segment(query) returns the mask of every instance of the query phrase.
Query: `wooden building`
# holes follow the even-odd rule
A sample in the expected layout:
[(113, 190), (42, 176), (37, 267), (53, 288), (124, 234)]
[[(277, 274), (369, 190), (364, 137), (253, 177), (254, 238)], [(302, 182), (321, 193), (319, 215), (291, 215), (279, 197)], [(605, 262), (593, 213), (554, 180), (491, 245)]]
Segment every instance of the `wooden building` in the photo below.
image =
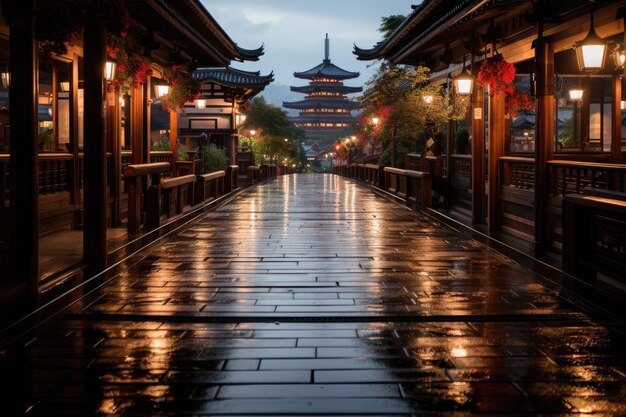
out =
[(195, 148), (201, 135), (206, 133), (208, 142), (214, 143), (219, 147), (226, 150), (232, 165), (237, 164), (238, 136), (238, 129), (246, 119), (243, 112), (251, 99), (258, 94), (273, 81), (273, 73), (262, 75), (258, 72), (245, 71), (229, 67), (218, 67), (216, 68), (199, 68), (193, 72), (193, 77), (201, 81), (201, 97), (192, 104), (187, 105), (184, 112), (179, 115), (179, 138), (191, 149)]
[[(433, 82), (455, 81), (467, 64), (474, 79), (468, 118), (471, 135), (471, 156), (453, 153), (456, 122), (448, 125), (447, 154), (442, 157), (428, 157), (422, 166), (431, 173), (436, 191), (445, 198), (441, 211), (477, 229), (536, 254), (550, 252), (563, 254), (564, 270), (589, 278), (603, 277), (625, 290), (624, 273), (626, 262), (625, 192), (626, 168), (624, 161), (626, 130), (624, 126), (624, 19), (626, 15), (623, 1), (582, 1), (464, 0), (460, 1), (424, 0), (390, 37), (370, 49), (354, 48), (359, 60), (385, 59), (394, 63), (430, 67)], [(529, 86), (535, 102), (535, 112), (520, 114), (513, 118), (507, 113), (504, 93), (489, 95), (475, 80), (482, 61), (497, 54), (516, 67), (518, 82)], [(586, 38), (594, 29), (606, 48), (603, 65), (592, 68), (577, 65), (577, 50), (597, 39)], [(420, 170), (420, 163), (407, 158), (407, 166)]]
[(315, 139), (335, 133), (337, 134), (352, 129), (356, 120), (352, 115), (352, 110), (356, 108), (355, 104), (347, 98), (347, 94), (362, 92), (362, 87), (344, 86), (343, 81), (359, 77), (359, 73), (344, 70), (331, 63), (329, 56), (329, 41), (327, 33), (325, 41), (325, 57), (322, 63), (306, 71), (300, 72), (294, 72), (294, 77), (309, 80), (309, 85), (303, 86), (291, 87), (291, 91), (306, 94), (306, 98), (300, 101), (283, 103), (283, 107), (299, 110), (299, 116), (290, 119), (306, 133), (308, 139)]
[[(229, 37), (198, 0), (160, 1), (126, 0), (27, 0), (21, 1), (3, 0), (0, 11), (0, 152), (0, 166), (2, 170), (0, 216), (0, 298), (14, 298), (26, 294), (36, 298), (43, 289), (56, 285), (60, 272), (77, 263), (103, 268), (111, 251), (124, 245), (140, 231), (150, 231), (164, 211), (170, 216), (172, 207), (157, 199), (156, 215), (148, 213), (149, 196), (154, 191), (176, 203), (174, 191), (180, 191), (179, 201), (192, 190), (172, 182), (169, 190), (158, 185), (161, 177), (178, 175), (172, 153), (176, 148), (178, 114), (174, 112), (164, 118), (173, 148), (167, 152), (150, 152), (151, 117), (156, 96), (153, 90), (168, 69), (175, 65), (190, 72), (199, 67), (225, 67), (233, 61), (258, 60), (264, 49), (243, 50)], [(114, 56), (122, 50), (126, 55), (126, 63), (136, 67), (125, 92), (117, 83), (117, 74), (130, 69), (113, 66)]]

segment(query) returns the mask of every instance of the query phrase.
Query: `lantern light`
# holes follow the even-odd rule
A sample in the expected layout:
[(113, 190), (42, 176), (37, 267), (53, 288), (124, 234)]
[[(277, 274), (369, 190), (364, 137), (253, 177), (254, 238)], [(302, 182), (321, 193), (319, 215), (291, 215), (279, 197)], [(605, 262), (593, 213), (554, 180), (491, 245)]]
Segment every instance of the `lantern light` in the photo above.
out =
[(583, 97), (583, 90), (580, 88), (575, 88), (570, 90), (569, 91), (570, 100), (572, 101), (581, 101)]
[(288, 142), (289, 141), (286, 137), (284, 140), (284, 142)]
[(115, 61), (107, 60), (105, 64), (104, 75), (105, 80), (109, 83), (113, 81), (115, 78), (117, 64)]
[(155, 84), (155, 90), (156, 98), (158, 99), (163, 97), (169, 94), (170, 88), (170, 86), (166, 84)]
[(372, 117), (371, 120), (372, 124), (376, 126), (377, 125), (378, 125), (380, 121), (379, 117)]
[(470, 73), (466, 70), (463, 70), (454, 80), (455, 90), (458, 95), (467, 95), (471, 94), (473, 88), (473, 84), (474, 80)]
[(206, 100), (204, 99), (196, 99), (195, 102), (195, 108), (201, 110), (206, 108)]
[(11, 73), (7, 70), (4, 72), (0, 73), (0, 75), (2, 86), (3, 88), (8, 90), (10, 88), (11, 80)]
[(623, 69), (626, 63), (626, 52), (623, 47), (618, 45), (618, 47), (614, 50), (612, 55), (616, 69)]
[(250, 130), (250, 134), (251, 136), (255, 136), (256, 134), (256, 130), (252, 129), (254, 130)]
[(59, 87), (61, 92), (69, 92), (70, 86), (70, 82), (68, 81), (63, 81), (59, 83)]
[(432, 104), (434, 100), (434, 97), (431, 95), (427, 95), (423, 96), (423, 99), (426, 104)]
[(596, 71), (604, 68), (608, 46), (606, 41), (599, 37), (595, 31), (593, 21), (593, 7), (591, 13), (591, 18), (590, 29), (587, 35), (583, 40), (576, 43), (574, 47), (577, 55), (578, 64), (580, 71)]
[(620, 104), (621, 110), (626, 110), (626, 101), (624, 101), (622, 100)]

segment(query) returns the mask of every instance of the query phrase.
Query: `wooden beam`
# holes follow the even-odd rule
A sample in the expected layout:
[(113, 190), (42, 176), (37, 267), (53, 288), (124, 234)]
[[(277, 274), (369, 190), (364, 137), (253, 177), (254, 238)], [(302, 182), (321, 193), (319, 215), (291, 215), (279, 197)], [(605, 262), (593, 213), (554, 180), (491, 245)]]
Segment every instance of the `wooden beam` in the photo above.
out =
[(621, 108), (622, 92), (622, 80), (620, 74), (614, 74), (612, 80), (612, 113), (611, 117), (612, 123), (611, 150), (613, 163), (622, 163), (623, 160), (622, 155), (622, 112)]
[(485, 135), (484, 100), (484, 89), (476, 84), (473, 90), (470, 112), (472, 141), (472, 172), (471, 176), (472, 180), (472, 227), (484, 223), (485, 174)]
[(140, 164), (150, 162), (145, 159), (144, 140), (144, 131), (143, 129), (144, 125), (143, 118), (144, 114), (143, 110), (144, 98), (144, 90), (142, 85), (135, 85), (132, 91), (131, 100), (130, 124), (132, 133), (131, 144), (132, 142), (133, 160), (132, 158), (134, 164)]
[(170, 141), (170, 150), (172, 153), (171, 163), (172, 175), (175, 176), (177, 175), (177, 165), (176, 167), (178, 152), (178, 142), (177, 144), (178, 136), (178, 112), (174, 111), (170, 111), (170, 133), (169, 137)]
[(38, 65), (34, 25), (34, 0), (24, 0), (4, 3), (10, 10), (3, 10), (9, 21), (11, 35), (9, 40), (11, 77), (10, 96), (10, 121), (11, 131), (10, 150), (11, 194), (10, 199), (11, 207), (15, 217), (13, 237), (10, 241), (10, 249), (9, 264), (12, 277), (27, 284), (30, 296), (35, 299), (39, 294), (39, 234), (38, 201), (39, 170), (38, 155), (37, 71)]
[(553, 159), (554, 149), (553, 143), (554, 139), (554, 54), (550, 44), (540, 36), (535, 45), (536, 81), (537, 91), (535, 149), (535, 190), (534, 235), (534, 251), (540, 251), (550, 244), (547, 240), (547, 224), (546, 219), (549, 213), (547, 208), (549, 187), (549, 179), (547, 161)]
[(106, 147), (104, 109), (105, 102), (104, 87), (104, 68), (106, 60), (106, 26), (100, 19), (90, 19), (85, 26), (84, 37), (84, 83), (85, 89), (84, 110), (84, 125), (86, 136), (84, 147), (84, 259), (98, 267), (106, 266), (107, 250), (106, 231), (107, 233), (106, 212), (107, 201), (106, 194)]
[(121, 152), (120, 129), (120, 107), (119, 93), (111, 86), (107, 86), (107, 136), (108, 150), (111, 154), (111, 165), (110, 163), (111, 172), (106, 173), (110, 178), (110, 192), (113, 199), (110, 215), (110, 223), (112, 227), (118, 226), (121, 222)]
[(500, 206), (499, 201), (500, 189), (500, 159), (504, 154), (505, 128), (505, 96), (504, 92), (500, 92), (489, 97), (488, 108), (489, 113), (488, 124), (488, 150), (488, 233), (492, 236), (496, 235), (500, 229)]

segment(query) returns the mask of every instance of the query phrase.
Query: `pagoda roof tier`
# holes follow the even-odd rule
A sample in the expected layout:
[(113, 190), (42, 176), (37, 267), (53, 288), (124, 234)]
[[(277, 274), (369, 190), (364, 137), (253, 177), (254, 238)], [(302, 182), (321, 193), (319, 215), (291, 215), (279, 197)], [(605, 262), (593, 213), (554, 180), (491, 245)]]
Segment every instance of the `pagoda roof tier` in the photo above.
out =
[(283, 107), (287, 108), (296, 109), (313, 109), (317, 108), (340, 109), (354, 109), (359, 108), (358, 104), (351, 101), (345, 99), (335, 100), (330, 99), (324, 100), (310, 100), (306, 99), (308, 100), (304, 100), (293, 102), (283, 102)]
[(322, 63), (306, 71), (300, 72), (294, 72), (294, 77), (304, 79), (312, 79), (322, 77), (332, 79), (350, 79), (359, 77), (361, 73), (347, 71), (331, 63), (330, 59), (324, 59)]
[(294, 87), (290, 87), (291, 91), (303, 93), (323, 92), (327, 92), (347, 94), (357, 93), (362, 91), (364, 89), (361, 87), (355, 87), (339, 85), (323, 85), (311, 84), (306, 86)]
[(226, 86), (239, 87), (258, 87), (262, 89), (274, 80), (273, 72), (267, 75), (260, 75), (259, 71), (255, 72), (245, 71), (229, 67), (223, 68), (199, 68), (193, 72), (193, 77), (203, 82), (210, 81), (214, 81)]
[(297, 123), (317, 123), (315, 122), (324, 123), (353, 123), (356, 119), (356, 117), (347, 115), (343, 115), (331, 116), (327, 114), (322, 115), (316, 114), (311, 115), (291, 117), (289, 118), (292, 122)]

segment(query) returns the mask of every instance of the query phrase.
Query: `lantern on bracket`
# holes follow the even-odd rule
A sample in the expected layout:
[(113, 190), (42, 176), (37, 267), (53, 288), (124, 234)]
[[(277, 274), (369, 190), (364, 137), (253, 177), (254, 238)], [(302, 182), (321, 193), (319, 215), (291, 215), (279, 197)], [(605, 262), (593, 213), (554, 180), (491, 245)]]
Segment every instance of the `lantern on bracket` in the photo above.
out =
[(107, 60), (105, 64), (104, 73), (104, 78), (107, 83), (110, 83), (114, 81), (116, 73), (117, 64), (115, 61), (111, 60)]
[(167, 84), (162, 81), (157, 82), (159, 83), (155, 83), (154, 87), (155, 91), (155, 98), (159, 99), (169, 94), (170, 88), (169, 84)]
[(576, 52), (578, 64), (580, 71), (598, 71), (604, 68), (607, 53), (608, 45), (606, 41), (598, 36), (594, 29), (593, 12), (593, 6), (592, 8), (590, 18), (590, 28), (588, 34), (583, 40), (576, 42), (574, 47)]
[(453, 80), (455, 90), (458, 95), (465, 96), (472, 94), (474, 78), (466, 68), (465, 63), (465, 56), (463, 62), (463, 68), (460, 73)]
[(618, 45), (614, 50), (612, 54), (612, 55), (616, 69), (623, 69), (626, 63), (626, 52), (624, 49), (623, 45)]
[(194, 103), (195, 103), (195, 108), (200, 110), (205, 109), (206, 109), (206, 99), (196, 99)]

